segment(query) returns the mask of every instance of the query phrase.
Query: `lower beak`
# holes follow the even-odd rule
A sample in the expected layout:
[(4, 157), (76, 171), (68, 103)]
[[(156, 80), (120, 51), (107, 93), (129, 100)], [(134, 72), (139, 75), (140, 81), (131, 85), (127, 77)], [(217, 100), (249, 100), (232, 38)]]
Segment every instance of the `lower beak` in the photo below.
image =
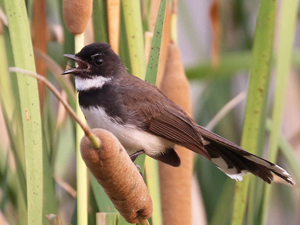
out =
[(69, 69), (62, 73), (62, 75), (71, 74), (71, 73), (73, 74), (77, 74), (82, 72), (82, 69), (87, 68), (87, 64), (81, 60), (81, 59), (74, 55), (68, 54), (63, 55), (67, 58), (71, 59), (76, 62), (77, 62), (78, 66), (74, 68)]

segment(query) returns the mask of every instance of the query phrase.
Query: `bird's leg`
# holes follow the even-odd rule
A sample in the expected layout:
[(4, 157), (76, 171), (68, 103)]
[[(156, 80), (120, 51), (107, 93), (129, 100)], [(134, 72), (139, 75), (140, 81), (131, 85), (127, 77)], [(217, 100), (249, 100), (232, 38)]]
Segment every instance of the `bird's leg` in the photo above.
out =
[(145, 151), (144, 150), (140, 150), (130, 155), (130, 157), (133, 163), (135, 161), (138, 156), (145, 153)]
[(130, 157), (132, 161), (136, 166), (140, 172), (140, 173), (144, 179), (144, 176), (142, 172), (142, 169), (138, 164), (134, 163), (134, 162), (138, 156), (145, 153), (145, 152), (144, 150), (140, 150), (130, 155)]

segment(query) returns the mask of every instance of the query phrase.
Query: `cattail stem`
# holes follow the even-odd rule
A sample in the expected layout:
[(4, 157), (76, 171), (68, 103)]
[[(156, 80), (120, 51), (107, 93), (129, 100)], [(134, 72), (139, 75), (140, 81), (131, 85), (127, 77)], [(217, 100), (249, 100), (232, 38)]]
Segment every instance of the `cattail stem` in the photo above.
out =
[(24, 69), (14, 67), (10, 67), (9, 70), (11, 72), (16, 72), (29, 75), (34, 77), (44, 83), (52, 92), (56, 97), (63, 105), (69, 113), (76, 121), (80, 126), (84, 132), (85, 134), (91, 142), (93, 146), (95, 149), (99, 149), (101, 145), (101, 143), (99, 139), (94, 135), (90, 132), (90, 129), (88, 125), (82, 122), (74, 111), (71, 107), (61, 95), (57, 89), (43, 76), (40, 75)]
[[(76, 127), (76, 165), (77, 187), (77, 193), (78, 191), (77, 200), (77, 212), (78, 216), (77, 223), (83, 225), (88, 225), (88, 187), (87, 168), (84, 163), (80, 155), (80, 144), (81, 138), (83, 134), (81, 129), (80, 129), (78, 125)], [(84, 46), (84, 34), (83, 32), (75, 34), (75, 52), (79, 52)], [(76, 108), (76, 112), (79, 118), (83, 120), (85, 120), (84, 116), (80, 108), (78, 101), (77, 100)], [(87, 136), (90, 137), (90, 135)]]
[[(163, 225), (179, 224), (192, 225), (192, 209), (191, 202), (192, 198), (191, 193), (192, 188), (191, 187), (193, 167), (193, 153), (179, 146), (176, 146), (176, 151), (181, 160), (181, 165), (179, 168), (171, 167), (163, 163), (159, 163), (162, 205), (163, 215)], [(191, 112), (191, 108), (189, 84), (184, 72), (184, 69), (181, 61), (178, 47), (173, 44), (169, 44), (168, 58), (163, 79), (161, 83), (161, 90), (172, 100), (177, 104), (185, 108), (188, 113)]]

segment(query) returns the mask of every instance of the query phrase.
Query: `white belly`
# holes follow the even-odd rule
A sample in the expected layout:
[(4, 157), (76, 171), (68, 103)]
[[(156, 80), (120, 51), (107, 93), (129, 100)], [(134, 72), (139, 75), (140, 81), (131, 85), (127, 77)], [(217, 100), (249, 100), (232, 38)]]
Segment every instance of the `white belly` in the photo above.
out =
[(81, 108), (86, 118), (87, 122), (91, 128), (101, 128), (109, 131), (114, 134), (129, 154), (130, 155), (140, 150), (144, 150), (147, 155), (152, 156), (159, 154), (164, 152), (166, 148), (174, 147), (173, 143), (165, 139), (151, 134), (141, 130), (132, 125), (121, 125), (114, 121), (112, 121), (102, 108), (91, 107), (88, 109)]

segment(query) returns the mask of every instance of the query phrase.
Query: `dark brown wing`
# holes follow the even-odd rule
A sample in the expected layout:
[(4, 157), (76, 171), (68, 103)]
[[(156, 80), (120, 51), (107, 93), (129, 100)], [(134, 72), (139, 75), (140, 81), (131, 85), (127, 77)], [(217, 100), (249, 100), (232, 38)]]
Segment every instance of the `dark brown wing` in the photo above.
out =
[(210, 157), (205, 149), (203, 144), (201, 135), (190, 118), (184, 113), (182, 109), (170, 101), (170, 102), (164, 101), (166, 102), (159, 103), (154, 107), (142, 110), (147, 117), (148, 121), (148, 127), (145, 129), (149, 132), (162, 137), (177, 144), (185, 147), (191, 150), (208, 158)]
[[(176, 144), (180, 145), (189, 149), (208, 158), (209, 156), (203, 145), (201, 136), (196, 126), (191, 119), (181, 108), (166, 97), (164, 93), (154, 86), (135, 77), (129, 75), (119, 80), (120, 84), (116, 86), (120, 87), (117, 94), (122, 98), (122, 105), (124, 106), (124, 110), (127, 114), (126, 118), (131, 118), (131, 121), (125, 121), (134, 124), (145, 131), (164, 138)], [(126, 79), (126, 83), (123, 79)]]

